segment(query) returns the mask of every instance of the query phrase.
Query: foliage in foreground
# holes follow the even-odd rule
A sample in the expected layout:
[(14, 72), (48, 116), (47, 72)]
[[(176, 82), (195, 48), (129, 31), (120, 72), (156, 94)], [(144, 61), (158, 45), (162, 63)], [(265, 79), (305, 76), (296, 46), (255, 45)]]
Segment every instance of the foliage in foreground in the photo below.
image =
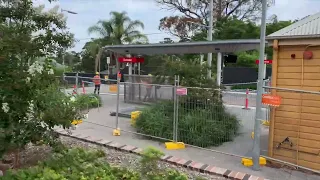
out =
[(257, 85), (255, 84), (248, 84), (246, 85), (235, 85), (231, 87), (232, 90), (241, 89), (243, 90), (244, 89), (256, 90), (257, 89)]
[[(231, 141), (237, 134), (239, 123), (235, 116), (228, 113), (222, 103), (219, 97), (216, 93), (218, 91), (204, 90), (199, 90), (189, 91), (189, 96), (180, 97), (178, 111), (178, 141), (181, 141), (185, 143), (202, 147), (216, 146), (228, 141)], [(169, 139), (173, 139), (173, 136), (174, 103), (170, 101), (165, 101), (158, 103), (144, 109), (136, 121), (135, 126), (138, 132), (150, 135)]]
[(102, 105), (102, 101), (100, 96), (95, 94), (80, 94), (75, 96), (75, 103), (77, 103), (80, 110), (88, 110), (92, 108), (96, 108), (101, 106)]
[(0, 177), (0, 180), (22, 180), (20, 179), (29, 180), (83, 180), (104, 179), (113, 180), (124, 179), (139, 180), (143, 179), (154, 180), (187, 180), (186, 176), (174, 170), (170, 170), (160, 169), (158, 166), (158, 162), (163, 154), (163, 153), (153, 148), (149, 148), (144, 151), (138, 168), (134, 169), (130, 169), (112, 166), (104, 160), (105, 154), (102, 150), (89, 151), (79, 148), (69, 149), (63, 148), (62, 150), (56, 153), (50, 158), (44, 162), (40, 162), (37, 166), (27, 169), (22, 169), (15, 172), (10, 170), (4, 177)]
[[(0, 120), (0, 159), (4, 153), (22, 148), (30, 142), (35, 143), (42, 140), (49, 141), (52, 139), (51, 132), (55, 126), (62, 126), (66, 128), (71, 127), (71, 121), (82, 117), (82, 115), (76, 110), (79, 109), (78, 104), (71, 101), (69, 96), (59, 90), (49, 62), (42, 64), (38, 61), (32, 64), (27, 71), (20, 71), (20, 67), (22, 70), (26, 67), (11, 63), (16, 61), (5, 60), (0, 66), (1, 71), (0, 76), (4, 82), (0, 87), (1, 96), (0, 103), (2, 104)], [(9, 74), (4, 75), (8, 70), (16, 74), (8, 75)], [(16, 79), (16, 75), (21, 77)]]
[(17, 1), (7, 0), (2, 0), (0, 4), (0, 27), (1, 31), (0, 46), (0, 102), (1, 106), (0, 113), (0, 160), (4, 154), (14, 151), (18, 155), (18, 151), (24, 148), (26, 144), (42, 141), (51, 144), (55, 138), (53, 135), (53, 128), (56, 126), (70, 127), (73, 119), (81, 118), (82, 115), (77, 112), (77, 104), (70, 101), (70, 97), (59, 90), (59, 85), (54, 76), (53, 61), (47, 58), (52, 56), (63, 49), (71, 47), (74, 41), (73, 36), (67, 30), (66, 21), (57, 7), (49, 10), (45, 10), (44, 6), (36, 7), (33, 0), (21, 0)]

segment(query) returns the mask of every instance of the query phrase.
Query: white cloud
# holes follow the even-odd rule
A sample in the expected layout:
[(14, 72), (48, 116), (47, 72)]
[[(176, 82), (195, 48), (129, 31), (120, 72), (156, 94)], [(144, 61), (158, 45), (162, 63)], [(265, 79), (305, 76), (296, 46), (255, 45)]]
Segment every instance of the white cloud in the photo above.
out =
[[(155, 0), (61, 0), (50, 5), (46, 0), (33, 0), (38, 4), (46, 4), (46, 8), (50, 8), (57, 4), (63, 9), (73, 11), (79, 13), (76, 15), (70, 14), (66, 14), (68, 18), (67, 22), (71, 32), (74, 33), (76, 38), (81, 39), (89, 38), (95, 36), (88, 34), (87, 29), (101, 19), (108, 19), (110, 11), (126, 11), (131, 19), (136, 20), (141, 20), (145, 25), (144, 33), (153, 35), (148, 35), (149, 41), (155, 43), (163, 40), (163, 38), (172, 36), (158, 30), (159, 20), (165, 16), (169, 16), (173, 14), (173, 12), (169, 12), (161, 9), (155, 2)], [(276, 4), (268, 9), (268, 15), (276, 14), (280, 20), (290, 20), (299, 19), (311, 14), (318, 13), (320, 5), (320, 0), (275, 0)], [(87, 40), (81, 40), (73, 50), (80, 51)]]

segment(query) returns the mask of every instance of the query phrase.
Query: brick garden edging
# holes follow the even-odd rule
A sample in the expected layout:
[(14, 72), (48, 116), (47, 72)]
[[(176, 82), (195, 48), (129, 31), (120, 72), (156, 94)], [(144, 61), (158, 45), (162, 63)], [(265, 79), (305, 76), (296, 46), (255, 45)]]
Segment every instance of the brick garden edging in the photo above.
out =
[[(169, 155), (166, 155), (161, 158), (162, 161), (187, 168), (192, 170), (202, 172), (200, 173), (205, 173), (224, 177), (229, 179), (238, 180), (269, 180), (264, 178), (255, 176), (240, 172), (230, 170), (223, 168), (221, 168), (214, 166), (197, 162), (191, 160), (187, 160)], [(113, 141), (98, 139), (96, 139), (90, 136), (84, 136), (80, 134), (73, 134), (69, 135), (65, 130), (57, 130), (56, 132), (60, 134), (61, 135), (71, 137), (80, 140), (95, 144), (109, 148), (110, 148), (126, 152), (133, 153), (139, 155), (141, 155), (143, 149), (129, 145), (124, 145)]]

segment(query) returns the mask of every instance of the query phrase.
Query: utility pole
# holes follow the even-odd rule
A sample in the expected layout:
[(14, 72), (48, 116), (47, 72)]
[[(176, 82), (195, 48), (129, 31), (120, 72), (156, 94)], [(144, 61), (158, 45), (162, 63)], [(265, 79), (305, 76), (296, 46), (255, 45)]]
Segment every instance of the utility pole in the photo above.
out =
[[(64, 48), (62, 56), (63, 63), (62, 61), (63, 67), (63, 76), (64, 78), (65, 70), (65, 51), (64, 53), (65, 49)], [(75, 15), (79, 13), (73, 11), (62, 9), (61, 8), (61, 13), (62, 15), (64, 11), (65, 12), (69, 14), (74, 14)]]
[(260, 137), (261, 131), (260, 126), (262, 118), (262, 103), (263, 83), (264, 66), (265, 50), (265, 45), (266, 25), (266, 18), (267, 4), (267, 0), (262, 0), (262, 15), (261, 22), (260, 43), (259, 68), (258, 75), (257, 88), (256, 109), (256, 115), (254, 127), (254, 137), (253, 144), (252, 157), (254, 165), (253, 166), (253, 170), (259, 171), (260, 167), (259, 163), (260, 153)]
[[(208, 37), (208, 41), (212, 41), (212, 37), (213, 21), (213, 0), (210, 0), (209, 9), (209, 22)], [(208, 68), (209, 68), (207, 73), (208, 79), (212, 79), (211, 71), (212, 65), (212, 53), (208, 53), (208, 58), (207, 62), (208, 64)]]

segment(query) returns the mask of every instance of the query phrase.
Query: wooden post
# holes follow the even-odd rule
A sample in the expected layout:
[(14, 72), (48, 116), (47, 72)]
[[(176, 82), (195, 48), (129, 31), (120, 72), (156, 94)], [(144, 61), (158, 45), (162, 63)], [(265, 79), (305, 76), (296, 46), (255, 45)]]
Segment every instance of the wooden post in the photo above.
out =
[[(272, 70), (272, 79), (271, 81), (272, 85), (270, 86), (275, 87), (277, 86), (277, 78), (278, 60), (278, 52), (279, 44), (278, 40), (274, 40), (273, 45), (273, 53)], [(273, 150), (274, 132), (275, 117), (275, 113), (276, 109), (273, 107), (272, 106), (270, 119), (269, 136), (269, 140), (268, 153), (269, 157), (273, 157)], [(276, 95), (276, 90), (272, 88), (271, 93), (272, 95)]]

